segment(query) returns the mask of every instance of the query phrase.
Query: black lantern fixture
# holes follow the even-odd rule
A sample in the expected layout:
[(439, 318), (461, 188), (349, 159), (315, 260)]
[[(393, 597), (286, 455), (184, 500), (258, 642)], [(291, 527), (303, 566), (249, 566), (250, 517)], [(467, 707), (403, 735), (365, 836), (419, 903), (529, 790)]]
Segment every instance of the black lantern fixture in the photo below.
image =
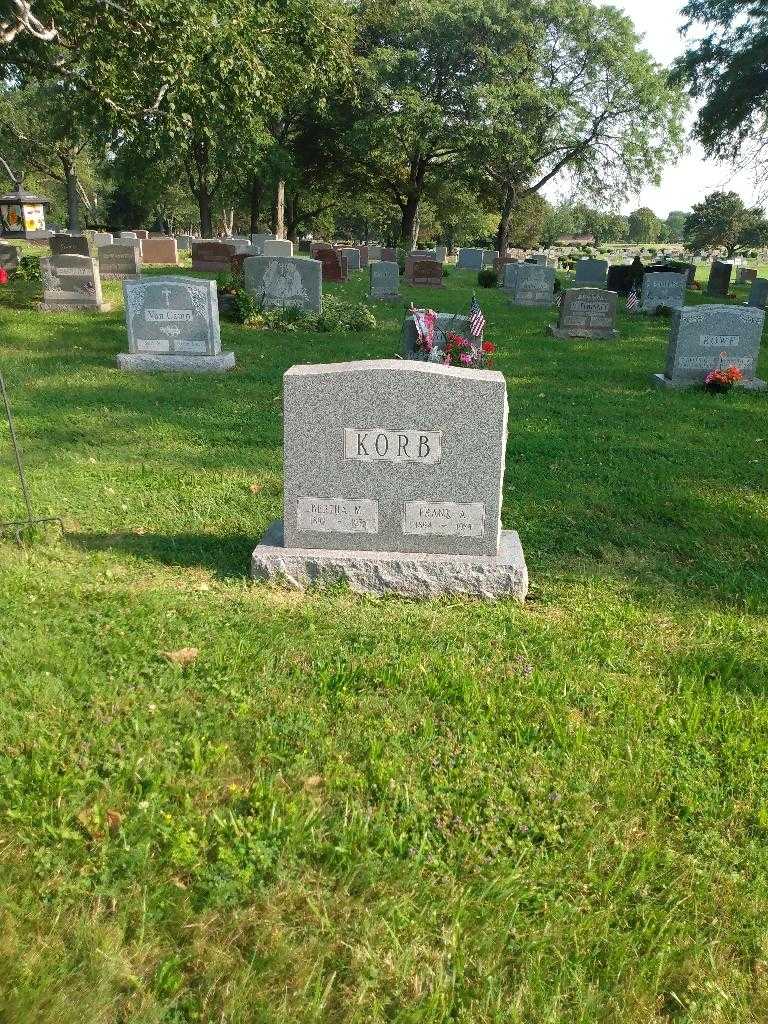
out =
[(0, 158), (2, 164), (16, 187), (13, 191), (0, 196), (0, 221), (2, 237), (17, 238), (33, 238), (40, 232), (45, 231), (45, 222), (46, 210), (51, 204), (49, 200), (24, 190), (22, 179), (13, 174), (4, 159)]

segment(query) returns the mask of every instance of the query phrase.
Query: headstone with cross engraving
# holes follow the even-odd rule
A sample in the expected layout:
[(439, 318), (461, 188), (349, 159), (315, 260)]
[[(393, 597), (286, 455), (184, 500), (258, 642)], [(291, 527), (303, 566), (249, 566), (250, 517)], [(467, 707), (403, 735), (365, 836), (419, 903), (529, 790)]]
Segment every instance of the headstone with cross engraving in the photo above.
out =
[(189, 372), (221, 372), (232, 368), (235, 363), (233, 352), (221, 352), (218, 308), (215, 281), (177, 276), (147, 278), (123, 283), (129, 353), (120, 353), (117, 358), (118, 367), (125, 370), (147, 371), (162, 370)]

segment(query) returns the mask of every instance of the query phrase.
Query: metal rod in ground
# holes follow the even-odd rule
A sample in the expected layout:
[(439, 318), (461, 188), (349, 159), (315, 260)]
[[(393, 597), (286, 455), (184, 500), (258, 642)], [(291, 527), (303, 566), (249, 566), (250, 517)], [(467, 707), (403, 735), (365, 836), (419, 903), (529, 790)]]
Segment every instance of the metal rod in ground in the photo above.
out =
[(0, 529), (13, 529), (17, 535), (22, 527), (51, 522), (61, 523), (61, 517), (34, 517), (24, 471), (20, 448), (16, 433), (10, 404), (2, 372), (0, 372), (0, 391), (5, 409), (13, 451), (22, 493), (27, 513), (26, 520), (7, 522), (0, 522)]

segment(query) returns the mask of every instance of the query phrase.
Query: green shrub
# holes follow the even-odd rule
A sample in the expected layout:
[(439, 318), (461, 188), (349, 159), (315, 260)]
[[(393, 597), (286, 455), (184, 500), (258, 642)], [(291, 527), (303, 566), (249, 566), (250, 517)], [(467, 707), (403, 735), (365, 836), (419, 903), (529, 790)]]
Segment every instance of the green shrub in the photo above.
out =
[(15, 280), (35, 282), (41, 281), (40, 260), (40, 256), (28, 255), (21, 255), (18, 267), (14, 275)]
[(493, 268), (483, 268), (478, 273), (478, 285), (485, 288), (492, 288), (498, 286), (498, 272)]
[(443, 278), (449, 277), (451, 273), (451, 268), (447, 264), (443, 264), (442, 270), (442, 274)]
[(259, 311), (259, 305), (253, 297), (242, 288), (238, 288), (234, 293), (233, 298), (233, 312), (235, 320), (240, 323), (248, 323), (253, 316)]
[(372, 308), (363, 303), (350, 303), (334, 296), (325, 296), (320, 314), (292, 307), (286, 308), (265, 309), (244, 291), (238, 290), (235, 296), (235, 315), (237, 320), (249, 327), (287, 331), (332, 332), (343, 330), (354, 331), (366, 331), (375, 329), (377, 325), (375, 314)]

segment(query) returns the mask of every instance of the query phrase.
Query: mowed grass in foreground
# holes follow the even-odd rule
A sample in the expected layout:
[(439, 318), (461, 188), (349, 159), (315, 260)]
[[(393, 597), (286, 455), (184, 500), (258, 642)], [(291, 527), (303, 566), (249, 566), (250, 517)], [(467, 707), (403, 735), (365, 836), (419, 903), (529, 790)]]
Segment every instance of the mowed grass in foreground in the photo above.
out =
[[(533, 584), (528, 604), (363, 598), (340, 589), (300, 594), (248, 582), (249, 553), (270, 521), (282, 514), (281, 375), (293, 363), (389, 356), (398, 350), (402, 306), (380, 306), (380, 329), (360, 335), (257, 332), (224, 323), (224, 348), (235, 348), (239, 368), (223, 378), (120, 374), (113, 358), (126, 345), (121, 305), (110, 315), (35, 313), (33, 287), (16, 285), (0, 293), (0, 362), (11, 394), (37, 512), (65, 515), (66, 531), (44, 530), (24, 545), (0, 543), (0, 1020), (5, 1024), (220, 1022), (231, 1024), (485, 1022), (753, 1022), (768, 1017), (768, 498), (766, 494), (767, 398), (752, 394), (663, 393), (651, 389), (647, 375), (663, 368), (668, 322), (621, 315), (617, 342), (556, 342), (545, 334), (553, 312), (511, 308), (499, 292), (478, 290), (509, 390), (510, 416), (503, 521), (522, 536)], [(403, 298), (465, 313), (474, 275), (454, 272), (443, 291), (403, 289)], [(0, 518), (14, 518), (20, 508), (8, 446), (4, 446)], [(198, 659), (182, 669), (161, 654), (197, 646)], [(365, 274), (326, 291), (362, 298)], [(120, 286), (109, 283), (106, 297), (120, 304)]]

